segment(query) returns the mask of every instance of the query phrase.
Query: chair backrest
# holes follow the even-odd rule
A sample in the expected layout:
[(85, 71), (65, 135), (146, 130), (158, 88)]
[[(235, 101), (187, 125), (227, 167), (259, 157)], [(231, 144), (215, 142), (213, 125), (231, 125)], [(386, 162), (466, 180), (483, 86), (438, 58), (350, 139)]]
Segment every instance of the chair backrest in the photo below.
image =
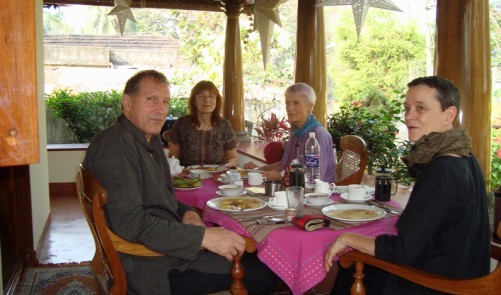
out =
[(91, 262), (91, 266), (95, 276), (99, 294), (117, 294), (126, 294), (126, 283), (125, 274), (117, 253), (112, 246), (110, 240), (105, 238), (101, 238), (99, 234), (93, 212), (93, 208), (97, 205), (94, 201), (99, 199), (100, 196), (105, 196), (106, 194), (103, 188), (95, 178), (81, 166), (80, 171), (77, 176), (77, 190), (79, 197), (80, 203), (94, 238), (96, 251), (94, 256)]
[(107, 202), (107, 197), (105, 189), (96, 178), (80, 164), (80, 171), (77, 177), (77, 189), (81, 205), (94, 238), (96, 250), (91, 266), (95, 275), (99, 293), (102, 294), (125, 294), (127, 289), (126, 276), (121, 262), (118, 255), (118, 252), (141, 256), (161, 256), (161, 254), (148, 249), (140, 244), (135, 244), (124, 240), (116, 235), (107, 227), (104, 212), (104, 208)]
[(367, 145), (361, 137), (354, 135), (346, 135), (340, 138), (341, 159), (336, 166), (336, 185), (361, 184), (367, 163), (368, 157)]

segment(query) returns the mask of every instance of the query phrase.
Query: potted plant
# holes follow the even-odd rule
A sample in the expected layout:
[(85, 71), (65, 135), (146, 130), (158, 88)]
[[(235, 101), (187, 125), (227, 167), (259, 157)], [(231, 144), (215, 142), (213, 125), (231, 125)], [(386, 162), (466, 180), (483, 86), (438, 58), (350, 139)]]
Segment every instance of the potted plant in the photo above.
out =
[(257, 138), (264, 140), (268, 142), (264, 150), (264, 155), (267, 162), (269, 164), (279, 161), (282, 157), (285, 140), (289, 137), (290, 131), (290, 125), (288, 121), (284, 116), (279, 120), (276, 114), (272, 112), (269, 118), (261, 117), (260, 123), (258, 127), (254, 128), (258, 134)]

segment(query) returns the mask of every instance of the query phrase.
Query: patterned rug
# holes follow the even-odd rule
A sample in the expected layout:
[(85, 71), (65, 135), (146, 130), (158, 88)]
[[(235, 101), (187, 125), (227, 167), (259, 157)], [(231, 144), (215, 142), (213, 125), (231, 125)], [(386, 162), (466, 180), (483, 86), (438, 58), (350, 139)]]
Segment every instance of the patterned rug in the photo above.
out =
[(15, 294), (22, 295), (84, 295), (97, 294), (97, 289), (95, 283), (93, 274), (90, 265), (69, 265), (30, 267), (26, 268), (16, 289)]

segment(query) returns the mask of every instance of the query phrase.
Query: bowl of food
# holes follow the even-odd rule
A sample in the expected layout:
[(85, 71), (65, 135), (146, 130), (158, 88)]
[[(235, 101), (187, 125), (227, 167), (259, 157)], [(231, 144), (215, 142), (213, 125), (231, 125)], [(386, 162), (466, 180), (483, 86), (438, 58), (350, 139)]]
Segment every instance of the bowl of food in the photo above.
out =
[(229, 184), (225, 185), (218, 186), (220, 195), (225, 196), (236, 196), (242, 193), (243, 189), (241, 185), (232, 184)]
[(196, 178), (194, 177), (201, 177), (199, 178), (204, 179), (210, 177), (210, 175), (207, 170), (201, 169), (190, 169), (190, 177)]

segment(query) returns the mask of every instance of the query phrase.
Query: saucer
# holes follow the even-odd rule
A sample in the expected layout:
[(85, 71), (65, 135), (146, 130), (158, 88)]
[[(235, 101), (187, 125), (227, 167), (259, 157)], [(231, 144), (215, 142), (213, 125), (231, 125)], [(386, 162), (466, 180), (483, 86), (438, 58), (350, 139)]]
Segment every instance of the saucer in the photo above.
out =
[(334, 203), (334, 200), (330, 199), (327, 199), (325, 203), (321, 204), (311, 204), (306, 201), (308, 200), (305, 200), (304, 204), (308, 206), (308, 207), (321, 208), (325, 206), (330, 205)]
[(282, 206), (277, 206), (273, 205), (268, 202), (266, 202), (266, 205), (270, 208), (274, 210), (283, 211), (287, 209), (286, 207)]
[(226, 196), (222, 195), (222, 194), (219, 189), (216, 193), (216, 194), (222, 197), (231, 197), (244, 195), (248, 192), (244, 189), (242, 189), (241, 192), (235, 195), (231, 196)]
[(348, 198), (348, 193), (343, 193), (339, 196), (341, 196), (341, 198), (348, 202), (353, 203), (362, 203), (367, 201), (371, 199), (372, 199), (372, 195), (366, 197), (362, 199), (354, 199)]

